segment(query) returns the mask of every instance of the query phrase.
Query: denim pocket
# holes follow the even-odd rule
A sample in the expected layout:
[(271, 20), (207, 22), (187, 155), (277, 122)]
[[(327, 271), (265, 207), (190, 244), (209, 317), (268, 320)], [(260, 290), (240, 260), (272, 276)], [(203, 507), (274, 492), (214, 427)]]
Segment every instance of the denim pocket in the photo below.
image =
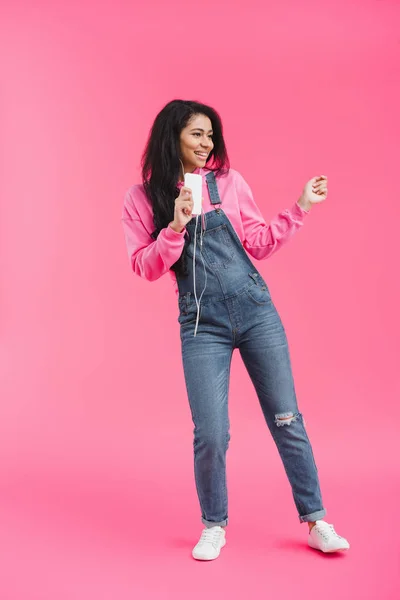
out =
[(207, 256), (207, 259), (210, 266), (223, 268), (228, 266), (232, 262), (234, 255), (234, 249), (231, 238), (227, 230), (227, 226), (224, 224), (213, 229), (207, 230), (204, 236), (204, 249)]
[(251, 276), (252, 281), (246, 290), (248, 296), (257, 304), (261, 305), (266, 303), (271, 302), (271, 298), (270, 293), (266, 284), (258, 273), (249, 273), (250, 278)]

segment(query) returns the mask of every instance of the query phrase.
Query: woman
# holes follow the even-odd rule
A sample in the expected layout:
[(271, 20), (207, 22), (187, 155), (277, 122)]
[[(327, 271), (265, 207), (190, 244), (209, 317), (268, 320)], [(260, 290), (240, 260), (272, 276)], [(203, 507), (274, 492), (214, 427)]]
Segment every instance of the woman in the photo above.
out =
[[(228, 513), (226, 482), (226, 453), (229, 442), (228, 392), (230, 368), (233, 349), (238, 348), (256, 390), (264, 416), (282, 459), (292, 490), (300, 521), (309, 524), (308, 545), (325, 553), (348, 549), (350, 544), (322, 519), (325, 514), (312, 450), (297, 403), (286, 335), (266, 284), (246, 253), (259, 260), (272, 255), (300, 228), (313, 205), (327, 199), (327, 177), (315, 177), (307, 183), (299, 200), (289, 209), (282, 212), (267, 225), (255, 203), (249, 186), (238, 172), (230, 168), (219, 115), (210, 107), (191, 101), (174, 100), (166, 105), (155, 119), (142, 160), (143, 184), (134, 186), (127, 192), (124, 203), (122, 220), (129, 258), (134, 272), (151, 282), (169, 271), (172, 277), (178, 299), (183, 368), (194, 427), (194, 456), (195, 478), (204, 529), (191, 555), (197, 560), (214, 560), (225, 544)], [(201, 216), (192, 216), (193, 202), (191, 190), (183, 185), (185, 173), (199, 173), (203, 179), (203, 207)]]

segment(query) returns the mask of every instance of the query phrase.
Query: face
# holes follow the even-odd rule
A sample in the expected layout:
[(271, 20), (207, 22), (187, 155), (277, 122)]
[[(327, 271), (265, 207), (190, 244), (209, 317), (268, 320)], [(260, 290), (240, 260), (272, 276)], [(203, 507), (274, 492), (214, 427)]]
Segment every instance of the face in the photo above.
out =
[(189, 121), (186, 127), (181, 131), (180, 140), (181, 159), (184, 166), (185, 172), (193, 172), (196, 168), (200, 168), (205, 166), (208, 157), (214, 146), (212, 139), (213, 134), (211, 121), (207, 116), (200, 114), (193, 116)]

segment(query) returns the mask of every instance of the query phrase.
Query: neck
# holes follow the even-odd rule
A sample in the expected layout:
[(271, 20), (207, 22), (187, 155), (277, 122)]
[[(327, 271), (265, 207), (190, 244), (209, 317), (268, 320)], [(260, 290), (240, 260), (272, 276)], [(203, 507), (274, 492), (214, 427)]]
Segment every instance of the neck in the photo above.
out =
[(200, 174), (202, 173), (202, 169), (198, 167), (194, 167), (188, 168), (183, 165), (183, 163), (181, 163), (181, 168), (179, 176), (179, 181), (184, 181), (184, 174), (189, 173), (194, 173), (199, 172)]

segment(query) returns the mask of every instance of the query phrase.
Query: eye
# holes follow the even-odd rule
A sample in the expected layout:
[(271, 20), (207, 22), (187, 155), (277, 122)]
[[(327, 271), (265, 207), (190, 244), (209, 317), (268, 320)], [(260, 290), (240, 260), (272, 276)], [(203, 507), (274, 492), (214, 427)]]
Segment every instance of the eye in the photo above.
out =
[(193, 135), (197, 137), (199, 137), (201, 134), (198, 132), (194, 132)]

